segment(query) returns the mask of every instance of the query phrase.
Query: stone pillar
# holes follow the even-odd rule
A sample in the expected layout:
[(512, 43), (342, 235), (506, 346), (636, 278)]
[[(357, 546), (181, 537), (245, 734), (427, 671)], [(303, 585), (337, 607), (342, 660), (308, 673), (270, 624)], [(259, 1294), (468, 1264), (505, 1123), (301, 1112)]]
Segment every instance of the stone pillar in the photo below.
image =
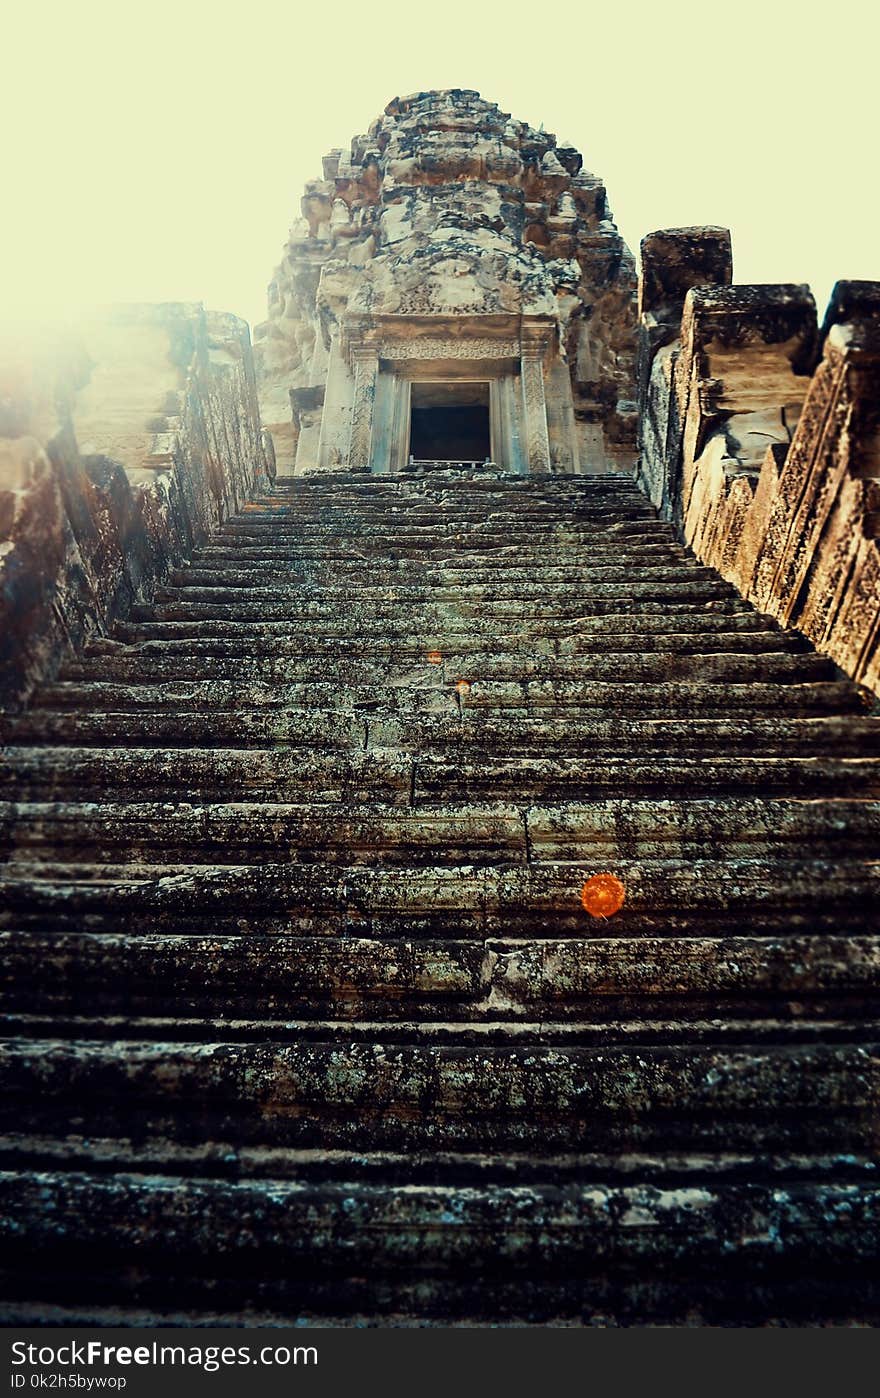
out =
[(571, 474), (578, 470), (578, 456), (569, 367), (555, 354), (551, 359), (545, 382), (545, 395), (547, 403), (547, 418), (551, 465), (554, 473)]
[(391, 434), (391, 450), (389, 462), (389, 472), (396, 475), (408, 462), (408, 451), (410, 432), (411, 392), (411, 381), (395, 376), (393, 380), (393, 400)]
[(318, 452), (318, 465), (323, 469), (339, 469), (346, 458), (349, 446), (351, 405), (353, 396), (353, 378), (340, 344), (339, 335), (332, 338), (327, 369), (327, 378)]
[(551, 467), (544, 385), (543, 346), (537, 343), (530, 343), (524, 340), (522, 347), (521, 369), (525, 432), (525, 454), (530, 473), (535, 474), (549, 473)]
[(374, 404), (378, 371), (378, 356), (372, 351), (359, 349), (352, 352), (352, 359), (355, 377), (348, 459), (349, 469), (369, 469), (370, 465)]
[(528, 474), (522, 451), (520, 426), (523, 415), (519, 401), (520, 391), (519, 377), (511, 373), (503, 375), (497, 382), (497, 396), (500, 401), (501, 445), (499, 452), (498, 464), (508, 471), (520, 475)]

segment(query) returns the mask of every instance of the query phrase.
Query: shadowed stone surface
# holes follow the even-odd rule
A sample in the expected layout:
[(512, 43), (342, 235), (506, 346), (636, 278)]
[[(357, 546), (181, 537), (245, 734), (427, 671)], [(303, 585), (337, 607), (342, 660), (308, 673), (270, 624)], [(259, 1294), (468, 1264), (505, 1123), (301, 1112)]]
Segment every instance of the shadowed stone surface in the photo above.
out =
[[(377, 481), (351, 472), (288, 480), (230, 519), (107, 637), (96, 638), (4, 726), (0, 840), (6, 860), (0, 905), (4, 1000), (0, 1154), (3, 1314), (8, 1320), (191, 1320), (196, 1317), (386, 1323), (814, 1324), (879, 1318), (876, 1142), (880, 736), (866, 693), (691, 557), (631, 482), (606, 476), (543, 480), (439, 467), (416, 479)], [(626, 903), (610, 921), (589, 919), (579, 900), (584, 880), (607, 871), (625, 883)]]

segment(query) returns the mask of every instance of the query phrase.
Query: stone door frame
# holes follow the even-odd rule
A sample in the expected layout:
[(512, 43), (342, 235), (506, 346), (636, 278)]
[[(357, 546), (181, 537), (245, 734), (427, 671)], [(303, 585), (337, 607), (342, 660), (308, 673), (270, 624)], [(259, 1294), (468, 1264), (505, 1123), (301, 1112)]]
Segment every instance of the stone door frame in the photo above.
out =
[(361, 320), (345, 325), (344, 345), (354, 380), (348, 460), (352, 466), (379, 474), (397, 474), (409, 459), (412, 381), (488, 382), (490, 393), (490, 445), (493, 462), (515, 474), (543, 474), (552, 470), (545, 386), (545, 365), (556, 329), (551, 321), (504, 317), (457, 318), (447, 323), (410, 317), (378, 317), (368, 324)]

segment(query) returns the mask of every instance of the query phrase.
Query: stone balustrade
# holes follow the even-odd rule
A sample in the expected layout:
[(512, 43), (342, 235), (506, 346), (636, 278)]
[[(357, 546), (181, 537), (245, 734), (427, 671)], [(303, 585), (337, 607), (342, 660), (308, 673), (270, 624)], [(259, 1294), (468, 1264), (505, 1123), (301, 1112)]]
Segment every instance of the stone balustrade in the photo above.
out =
[(800, 630), (853, 677), (880, 693), (880, 557), (877, 540), (880, 511), (880, 283), (840, 282), (836, 286), (820, 333), (810, 289), (796, 286), (730, 286), (729, 239), (722, 229), (681, 229), (652, 234), (643, 242), (639, 379), (641, 404), (639, 482), (666, 519), (672, 519), (699, 559), (715, 568), (765, 613)]
[(34, 335), (30, 346), (18, 337), (2, 349), (0, 381), (0, 706), (16, 707), (90, 637), (105, 634), (175, 566), (273, 476), (272, 443), (261, 430), (248, 326), (235, 316), (207, 313), (200, 304), (125, 305), (79, 324), (75, 340), (53, 331)]

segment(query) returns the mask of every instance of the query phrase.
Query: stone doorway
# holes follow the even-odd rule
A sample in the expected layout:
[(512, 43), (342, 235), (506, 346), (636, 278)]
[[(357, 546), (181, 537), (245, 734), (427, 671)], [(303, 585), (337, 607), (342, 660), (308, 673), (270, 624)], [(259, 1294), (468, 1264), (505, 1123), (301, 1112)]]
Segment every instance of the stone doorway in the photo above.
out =
[(439, 382), (413, 382), (411, 392), (407, 460), (426, 461), (481, 462), (493, 459), (492, 422), (489, 381)]

